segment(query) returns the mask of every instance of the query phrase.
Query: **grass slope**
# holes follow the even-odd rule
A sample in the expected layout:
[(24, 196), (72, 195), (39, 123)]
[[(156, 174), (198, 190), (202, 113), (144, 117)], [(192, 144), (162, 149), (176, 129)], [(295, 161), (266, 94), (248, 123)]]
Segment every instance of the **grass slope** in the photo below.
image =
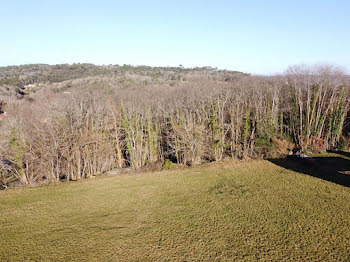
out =
[(102, 178), (70, 183), (55, 184), (36, 188), (16, 189), (0, 192), (0, 261), (21, 261), (25, 260), (42, 261), (190, 261), (275, 260), (311, 260), (322, 261), (326, 260), (341, 261), (350, 260), (350, 188), (281, 167), (268, 161), (254, 161), (226, 162), (204, 165), (196, 168)]

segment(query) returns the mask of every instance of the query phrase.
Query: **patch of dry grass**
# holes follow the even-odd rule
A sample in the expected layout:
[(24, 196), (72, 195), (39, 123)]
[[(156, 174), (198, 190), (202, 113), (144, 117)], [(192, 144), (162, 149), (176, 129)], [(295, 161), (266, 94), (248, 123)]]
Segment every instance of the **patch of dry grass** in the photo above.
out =
[(232, 162), (228, 161), (186, 169), (137, 174), (50, 185), (36, 188), (16, 189), (0, 192), (0, 261), (21, 261), (25, 260), (42, 261), (191, 261), (274, 260), (286, 260), (345, 261), (350, 260), (349, 248), (350, 244), (350, 188), (280, 167), (267, 160)]

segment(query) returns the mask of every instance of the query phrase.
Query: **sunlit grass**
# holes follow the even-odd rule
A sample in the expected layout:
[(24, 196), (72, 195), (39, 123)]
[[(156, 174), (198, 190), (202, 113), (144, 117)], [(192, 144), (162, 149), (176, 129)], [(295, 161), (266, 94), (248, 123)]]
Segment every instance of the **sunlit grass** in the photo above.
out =
[(350, 188), (282, 168), (267, 161), (249, 161), (227, 162), (203, 165), (195, 168), (101, 178), (82, 181), (56, 184), (35, 188), (13, 189), (0, 192), (0, 260), (5, 261), (160, 261), (231, 261), (235, 259), (249, 261), (261, 259), (266, 260), (288, 260), (345, 261), (350, 260)]

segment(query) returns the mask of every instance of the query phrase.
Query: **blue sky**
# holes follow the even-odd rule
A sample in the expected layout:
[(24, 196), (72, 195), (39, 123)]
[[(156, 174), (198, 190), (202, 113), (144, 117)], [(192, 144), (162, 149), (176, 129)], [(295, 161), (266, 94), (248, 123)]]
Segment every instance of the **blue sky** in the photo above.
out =
[(144, 1), (110, 1), (38, 0), (24, 1), (14, 0), (8, 1), (0, 0), (0, 66), (34, 63), (76, 63), (88, 62), (98, 64), (122, 64), (164, 66), (176, 66), (182, 63), (185, 67), (208, 66), (260, 74), (269, 74), (277, 72), (283, 72), (288, 65), (303, 63), (332, 63), (342, 66), (349, 72), (350, 68), (350, 1), (315, 0), (241, 1), (202, 0)]

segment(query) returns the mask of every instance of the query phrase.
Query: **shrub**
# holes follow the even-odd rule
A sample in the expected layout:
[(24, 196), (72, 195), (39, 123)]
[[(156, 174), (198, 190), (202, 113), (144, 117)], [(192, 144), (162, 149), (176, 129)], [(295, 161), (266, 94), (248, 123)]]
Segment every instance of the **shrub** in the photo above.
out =
[(167, 158), (164, 162), (163, 167), (162, 165), (163, 169), (168, 169), (166, 170), (174, 168), (175, 164), (168, 159)]
[(342, 137), (341, 137), (338, 143), (337, 148), (339, 150), (346, 150), (347, 145), (347, 141)]

